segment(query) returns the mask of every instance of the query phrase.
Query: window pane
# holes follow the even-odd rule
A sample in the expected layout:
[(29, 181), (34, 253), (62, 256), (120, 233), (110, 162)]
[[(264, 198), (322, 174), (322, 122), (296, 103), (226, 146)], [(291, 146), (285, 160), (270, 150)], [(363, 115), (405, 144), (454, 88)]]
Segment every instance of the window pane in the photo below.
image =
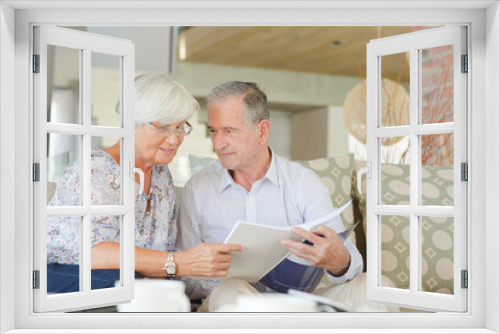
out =
[[(409, 52), (383, 56), (381, 58), (381, 80), (380, 99), (381, 103), (380, 115), (381, 127), (406, 126), (410, 124), (409, 119), (410, 104), (409, 85), (410, 73), (409, 68), (410, 54)], [(388, 72), (387, 68), (397, 68), (400, 70)]]
[(47, 45), (47, 121), (55, 123), (81, 124), (80, 95), (80, 50), (57, 46)]
[(449, 122), (454, 122), (454, 83), (453, 60), (453, 45), (443, 46), (421, 50), (421, 73), (422, 77), (421, 86), (421, 124)]
[(115, 110), (115, 106), (120, 93), (120, 57), (100, 53), (92, 52), (91, 59), (92, 66), (91, 73), (91, 85), (92, 125), (115, 127), (120, 127), (121, 123), (118, 114)]
[(454, 221), (453, 217), (421, 217), (422, 248), (422, 282), (421, 290), (423, 291), (447, 294), (454, 294), (454, 288)]
[(380, 161), (385, 161), (391, 163), (382, 163), (380, 170), (381, 189), (380, 200), (380, 204), (385, 205), (409, 205), (410, 197), (410, 167), (409, 162), (410, 158), (409, 141), (409, 136), (404, 136), (396, 143), (392, 145), (383, 145), (383, 137), (380, 142), (382, 143), (379, 151), (381, 155)]
[[(381, 216), (381, 256), (380, 260), (381, 266), (381, 274), (391, 278), (396, 287), (402, 289), (409, 289), (410, 285), (410, 266), (409, 262), (410, 252), (410, 220), (408, 216)], [(379, 286), (392, 287), (386, 279), (382, 279)]]
[(425, 135), (421, 136), (421, 153), (422, 157), (421, 186), (421, 205), (450, 206), (454, 205), (454, 134), (441, 134), (439, 135)]
[(47, 294), (75, 292), (81, 291), (80, 286), (80, 277), (79, 262), (81, 249), (80, 244), (81, 217), (47, 217)]
[(121, 198), (122, 168), (119, 161), (120, 151), (120, 147), (114, 145), (120, 142), (120, 138), (112, 137), (102, 137), (92, 136), (91, 169), (92, 199), (92, 205), (118, 205), (122, 204)]
[(48, 139), (47, 148), (48, 146), (47, 159), (47, 200), (48, 206), (77, 206), (81, 205), (80, 181), (80, 171), (81, 165), (79, 161), (81, 136), (74, 135), (56, 134), (51, 133), (47, 135)]
[[(106, 254), (100, 253), (98, 257), (93, 257), (93, 259), (97, 258), (100, 260), (108, 261), (112, 262), (111, 269), (109, 263), (104, 264), (102, 263), (93, 263), (92, 267), (97, 269), (91, 269), (91, 289), (94, 290), (113, 287), (115, 286), (115, 281), (121, 281), (120, 277), (120, 261), (121, 255), (120, 233), (122, 225), (122, 216), (99, 216), (93, 215), (92, 220), (91, 242), (93, 247), (92, 252), (95, 251), (94, 247), (102, 242), (110, 243), (111, 248), (106, 248)], [(97, 265), (99, 269), (96, 268)]]

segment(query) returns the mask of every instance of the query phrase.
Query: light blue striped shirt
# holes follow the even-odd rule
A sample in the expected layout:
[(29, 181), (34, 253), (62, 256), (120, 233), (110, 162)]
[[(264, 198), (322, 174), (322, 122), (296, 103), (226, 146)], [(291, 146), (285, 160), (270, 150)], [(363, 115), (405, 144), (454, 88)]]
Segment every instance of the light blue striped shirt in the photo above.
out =
[[(236, 221), (241, 220), (273, 226), (288, 226), (299, 225), (323, 217), (334, 210), (328, 190), (314, 172), (298, 164), (272, 153), (271, 164), (264, 178), (255, 182), (249, 192), (234, 181), (228, 171), (221, 166), (220, 162), (213, 163), (192, 177), (186, 184), (182, 192), (178, 221), (177, 250), (187, 250), (200, 243), (223, 243)], [(339, 277), (328, 275), (333, 282), (342, 283), (361, 273), (363, 268), (362, 256), (348, 238), (344, 244), (351, 257), (350, 267), (344, 275)], [(188, 286), (187, 292), (194, 299), (206, 296), (219, 282), (205, 280), (194, 282), (184, 279)], [(327, 225), (338, 233), (344, 230), (341, 220), (337, 218)], [(255, 287), (262, 291), (264, 287)]]

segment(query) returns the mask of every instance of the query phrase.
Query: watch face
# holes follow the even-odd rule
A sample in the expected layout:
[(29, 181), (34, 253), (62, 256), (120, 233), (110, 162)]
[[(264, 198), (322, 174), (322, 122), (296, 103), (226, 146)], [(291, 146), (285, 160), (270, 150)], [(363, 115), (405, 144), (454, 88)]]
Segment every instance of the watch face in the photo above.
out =
[(168, 275), (174, 275), (176, 272), (176, 268), (173, 266), (167, 266), (166, 271)]

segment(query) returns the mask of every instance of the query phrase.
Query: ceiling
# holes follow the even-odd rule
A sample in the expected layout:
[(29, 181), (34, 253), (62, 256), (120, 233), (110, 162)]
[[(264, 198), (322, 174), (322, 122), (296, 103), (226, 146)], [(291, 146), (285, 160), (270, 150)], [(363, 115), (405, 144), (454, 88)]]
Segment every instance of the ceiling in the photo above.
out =
[[(360, 26), (308, 26), (304, 27), (296, 26), (283, 27), (249, 26), (213, 27), (184, 27), (179, 35), (179, 61), (212, 64), (251, 67), (269, 69), (305, 72), (321, 74), (366, 77), (366, 45), (371, 40), (406, 33), (423, 27), (396, 26), (392, 27)], [(386, 64), (385, 72), (390, 77), (397, 74), (400, 70), (400, 63)]]

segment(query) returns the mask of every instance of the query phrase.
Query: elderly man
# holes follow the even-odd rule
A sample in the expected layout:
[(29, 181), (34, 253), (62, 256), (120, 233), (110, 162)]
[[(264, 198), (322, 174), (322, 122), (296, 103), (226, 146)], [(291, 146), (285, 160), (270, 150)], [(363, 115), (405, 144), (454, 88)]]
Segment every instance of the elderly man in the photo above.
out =
[[(238, 219), (273, 226), (296, 226), (291, 230), (314, 245), (309, 245), (291, 240), (283, 240), (281, 244), (298, 257), (305, 259), (312, 265), (322, 268), (334, 283), (344, 283), (362, 272), (363, 264), (359, 251), (348, 239), (344, 245), (336, 234), (344, 229), (338, 216), (333, 222), (333, 230), (322, 225), (310, 232), (304, 230), (299, 227), (303, 223), (323, 217), (334, 210), (327, 188), (317, 176), (310, 170), (279, 156), (270, 149), (267, 142), (270, 130), (269, 113), (266, 96), (255, 83), (233, 81), (225, 83), (213, 89), (208, 98), (208, 129), (220, 162), (211, 165), (192, 177), (183, 190), (179, 216), (177, 245), (179, 249), (188, 249), (200, 243), (222, 243)], [(269, 292), (268, 288), (259, 283), (249, 284), (240, 280), (231, 280), (219, 286), (202, 306), (202, 311), (216, 311), (226, 304), (234, 302), (238, 294), (247, 293)], [(201, 281), (189, 292), (192, 298), (206, 297), (211, 290), (221, 282)], [(227, 273), (228, 267), (219, 269)]]

